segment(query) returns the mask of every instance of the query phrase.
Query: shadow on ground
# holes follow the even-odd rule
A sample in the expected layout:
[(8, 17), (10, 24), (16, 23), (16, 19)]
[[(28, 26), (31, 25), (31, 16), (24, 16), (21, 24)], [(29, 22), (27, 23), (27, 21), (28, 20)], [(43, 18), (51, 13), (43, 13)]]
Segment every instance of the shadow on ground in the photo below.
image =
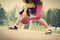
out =
[(9, 30), (9, 29), (4, 27), (0, 27), (0, 40), (60, 40), (60, 34), (54, 34), (54, 33), (50, 35), (48, 35), (44, 34), (44, 32), (32, 30), (19, 29), (17, 30)]

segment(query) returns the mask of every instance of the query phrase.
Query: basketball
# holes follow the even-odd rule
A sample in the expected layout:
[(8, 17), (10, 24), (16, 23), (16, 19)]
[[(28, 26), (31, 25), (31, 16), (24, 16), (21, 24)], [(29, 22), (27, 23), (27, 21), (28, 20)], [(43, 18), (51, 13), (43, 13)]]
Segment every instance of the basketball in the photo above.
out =
[(27, 17), (23, 17), (25, 18), (22, 18), (21, 22), (24, 24), (28, 24), (30, 19)]

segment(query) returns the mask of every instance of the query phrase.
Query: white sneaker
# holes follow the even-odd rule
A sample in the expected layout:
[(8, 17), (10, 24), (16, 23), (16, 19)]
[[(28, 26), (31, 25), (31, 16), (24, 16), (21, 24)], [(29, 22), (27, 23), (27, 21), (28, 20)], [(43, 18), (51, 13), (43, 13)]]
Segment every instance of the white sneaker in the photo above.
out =
[(46, 34), (52, 34), (52, 30), (50, 29), (46, 32), (44, 33)]
[(16, 26), (12, 26), (14, 27), (10, 27), (7, 29), (18, 29), (18, 27)]

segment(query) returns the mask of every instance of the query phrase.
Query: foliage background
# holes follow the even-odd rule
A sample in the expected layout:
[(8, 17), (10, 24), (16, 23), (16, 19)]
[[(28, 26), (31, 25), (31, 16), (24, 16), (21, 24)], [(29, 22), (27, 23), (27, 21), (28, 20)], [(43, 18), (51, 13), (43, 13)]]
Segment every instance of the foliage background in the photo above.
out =
[[(17, 16), (20, 10), (21, 11), (23, 9), (24, 3), (20, 0), (0, 0), (0, 26), (8, 27), (9, 26), (14, 25), (15, 21), (17, 20)], [(45, 19), (48, 24), (53, 30), (53, 32), (60, 33), (60, 6), (59, 5), (60, 1), (58, 0), (45, 0), (47, 1), (43, 0), (42, 0), (43, 4), (42, 14), (42, 18)], [(45, 30), (41, 24), (36, 20), (32, 20), (31, 22), (30, 20), (30, 23), (25, 25), (21, 23), (20, 24), (19, 28), (20, 27), (21, 28), (35, 30), (43, 30), (41, 31)], [(57, 29), (59, 30), (55, 31), (56, 29), (55, 28), (59, 28)], [(52, 3), (53, 3), (53, 4), (52, 5)], [(30, 29), (30, 27), (31, 27), (31, 28)], [(53, 28), (54, 27), (54, 30)]]

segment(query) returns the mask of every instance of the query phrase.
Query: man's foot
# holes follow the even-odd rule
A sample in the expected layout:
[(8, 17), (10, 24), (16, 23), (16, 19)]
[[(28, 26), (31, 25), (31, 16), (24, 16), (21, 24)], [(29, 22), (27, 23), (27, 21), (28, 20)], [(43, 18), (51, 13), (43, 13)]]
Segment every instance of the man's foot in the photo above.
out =
[(46, 34), (52, 34), (52, 30), (50, 29), (46, 32), (44, 33)]
[(12, 26), (14, 27), (10, 27), (7, 29), (17, 30), (19, 28), (16, 26)]

